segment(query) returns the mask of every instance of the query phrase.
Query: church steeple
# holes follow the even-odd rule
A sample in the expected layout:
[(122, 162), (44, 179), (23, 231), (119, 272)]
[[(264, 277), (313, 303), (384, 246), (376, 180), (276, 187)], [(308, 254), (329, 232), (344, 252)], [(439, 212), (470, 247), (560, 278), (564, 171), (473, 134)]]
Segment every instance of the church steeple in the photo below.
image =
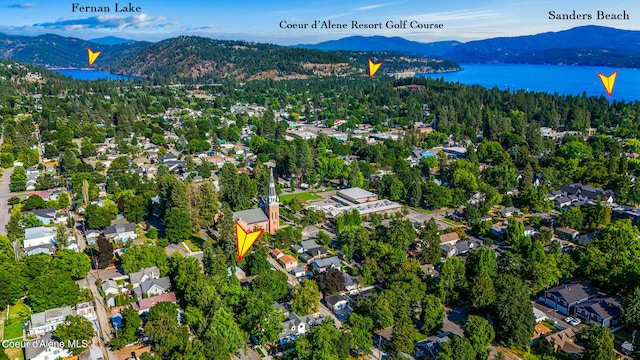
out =
[(278, 204), (279, 200), (276, 191), (273, 173), (273, 168), (271, 168), (270, 175), (269, 187), (268, 200), (268, 204)]

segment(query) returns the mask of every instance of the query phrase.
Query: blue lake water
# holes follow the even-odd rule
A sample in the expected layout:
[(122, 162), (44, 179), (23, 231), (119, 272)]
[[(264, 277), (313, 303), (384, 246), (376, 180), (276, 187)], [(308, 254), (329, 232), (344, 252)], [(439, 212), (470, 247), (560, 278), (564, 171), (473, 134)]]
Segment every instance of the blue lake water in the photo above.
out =
[[(610, 99), (631, 101), (640, 100), (640, 70), (627, 68), (615, 68), (595, 66), (532, 65), (520, 64), (461, 64), (464, 70), (458, 72), (434, 74), (425, 74), (417, 75), (437, 79), (444, 78), (445, 81), (456, 82), (467, 85), (479, 85), (489, 88), (497, 87), (503, 90), (510, 90), (514, 91), (521, 90), (554, 93), (565, 95), (581, 95), (584, 91), (589, 96), (599, 96), (603, 95)], [(611, 98), (609, 98), (598, 76), (598, 72), (608, 76), (618, 69), (618, 73)]]
[(68, 76), (76, 80), (95, 80), (99, 79), (118, 80), (134, 80), (135, 77), (113, 74), (108, 73), (90, 69), (58, 69), (56, 70), (51, 70), (57, 73)]

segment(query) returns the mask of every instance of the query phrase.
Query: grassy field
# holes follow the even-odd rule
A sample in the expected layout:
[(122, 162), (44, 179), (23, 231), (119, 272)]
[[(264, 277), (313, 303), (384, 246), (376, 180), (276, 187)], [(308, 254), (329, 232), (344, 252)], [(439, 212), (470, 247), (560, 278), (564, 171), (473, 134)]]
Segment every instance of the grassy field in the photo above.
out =
[(23, 324), (21, 323), (15, 323), (10, 325), (6, 325), (4, 328), (4, 338), (5, 340), (9, 340), (17, 338), (21, 338), (23, 334), (22, 328)]
[(7, 348), (9, 349), (5, 349), (6, 354), (8, 355), (9, 359), (14, 360), (24, 360), (23, 348)]
[(280, 195), (280, 201), (285, 202), (285, 201), (289, 201), (294, 198), (299, 197), (303, 200), (308, 202), (310, 201), (314, 201), (322, 199), (323, 198), (319, 196), (313, 192), (304, 192), (300, 193), (290, 194), (284, 195)]
[(10, 321), (12, 317), (17, 316), (29, 316), (30, 312), (30, 308), (21, 300), (18, 300), (15, 305), (11, 306), (10, 305), (9, 315)]

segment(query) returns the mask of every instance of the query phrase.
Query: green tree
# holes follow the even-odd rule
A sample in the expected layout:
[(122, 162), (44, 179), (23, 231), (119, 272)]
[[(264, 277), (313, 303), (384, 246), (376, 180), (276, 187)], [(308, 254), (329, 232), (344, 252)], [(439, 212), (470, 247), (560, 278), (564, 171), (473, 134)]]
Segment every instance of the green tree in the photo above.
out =
[(373, 321), (371, 318), (354, 313), (352, 313), (349, 317), (346, 324), (350, 332), (351, 347), (354, 352), (360, 356), (363, 356), (371, 354), (371, 349), (373, 346), (373, 340), (371, 334), (374, 329)]
[(165, 233), (168, 240), (173, 243), (177, 243), (181, 242), (190, 238), (192, 233), (192, 224), (191, 217), (187, 211), (178, 209), (171, 209), (166, 217), (166, 224)]
[(320, 292), (316, 283), (312, 280), (307, 280), (302, 283), (295, 286), (293, 293), (293, 297), (291, 303), (291, 307), (293, 312), (299, 315), (304, 315), (314, 313), (318, 311), (320, 296)]
[(594, 323), (580, 330), (578, 334), (578, 338), (584, 345), (585, 350), (582, 358), (588, 360), (613, 360), (618, 359), (614, 350), (614, 336), (608, 327), (604, 327), (597, 323)]
[(34, 312), (42, 312), (49, 309), (69, 305), (76, 305), (79, 293), (79, 286), (73, 281), (69, 275), (58, 271), (46, 271), (41, 275), (37, 276), (28, 287), (28, 303)]
[(460, 298), (460, 294), (466, 288), (465, 267), (464, 261), (458, 257), (454, 257), (448, 259), (442, 266), (440, 273), (440, 286), (443, 298), (443, 303), (448, 304), (455, 304)]
[(529, 290), (521, 280), (511, 275), (503, 275), (499, 276), (496, 284), (497, 296), (492, 311), (497, 339), (508, 346), (517, 346), (524, 347), (528, 345), (534, 329), (535, 320), (531, 307)]
[[(266, 271), (256, 278), (252, 283), (252, 288), (256, 293), (260, 293), (262, 297), (272, 302), (276, 300), (282, 299), (288, 295), (289, 291), (287, 280), (288, 278), (284, 272), (278, 271)], [(298, 315), (307, 315), (305, 313)], [(313, 284), (315, 287), (315, 282)]]
[(127, 275), (145, 268), (157, 266), (160, 271), (161, 276), (163, 276), (169, 272), (168, 258), (163, 248), (159, 246), (148, 244), (136, 245), (127, 248), (126, 250), (121, 256), (121, 262), (122, 268)]
[(411, 316), (409, 311), (401, 311), (401, 312), (396, 321), (392, 333), (390, 346), (393, 352), (396, 353), (402, 352), (410, 354), (414, 354), (414, 344), (417, 333), (412, 321)]
[(179, 326), (178, 319), (178, 313), (175, 305), (168, 302), (160, 302), (151, 308), (147, 316), (147, 321), (144, 328), (144, 334), (149, 337), (149, 341), (153, 347), (155, 354), (161, 357), (171, 357), (171, 354), (182, 351), (188, 343), (189, 333), (185, 326)]
[(14, 192), (26, 191), (26, 183), (27, 179), (26, 172), (25, 168), (21, 166), (15, 166), (10, 176), (9, 189)]
[(239, 327), (233, 317), (233, 313), (225, 308), (223, 305), (214, 312), (204, 336), (205, 342), (210, 344), (214, 344), (222, 349), (228, 356), (234, 353), (245, 344), (247, 336)]
[(493, 328), (486, 319), (478, 316), (471, 315), (467, 320), (464, 330), (464, 334), (471, 344), (476, 354), (476, 360), (486, 360), (490, 352), (489, 346), (496, 336)]
[(473, 277), (485, 274), (492, 278), (497, 275), (497, 259), (495, 251), (490, 248), (482, 248), (470, 252), (466, 264), (466, 272), (468, 277)]
[(59, 249), (52, 258), (51, 268), (67, 274), (74, 279), (80, 279), (85, 278), (91, 269), (91, 260), (86, 254), (67, 249)]
[(581, 207), (571, 207), (563, 212), (558, 219), (559, 225), (570, 228), (580, 230), (583, 226), (584, 217), (580, 208)]
[(423, 224), (418, 230), (418, 237), (421, 241), (423, 248), (419, 255), (422, 262), (434, 265), (439, 264), (441, 258), (440, 245), (440, 241), (438, 233), (438, 227), (433, 218)]
[(478, 276), (472, 278), (470, 288), (470, 304), (472, 309), (479, 312), (487, 308), (494, 303), (496, 296), (496, 292), (492, 278), (486, 273), (482, 273)]
[(426, 334), (432, 335), (442, 328), (443, 322), (446, 314), (444, 308), (441, 303), (439, 298), (436, 296), (431, 294), (427, 294), (422, 301), (422, 310), (420, 314), (420, 319), (422, 323), (422, 332)]
[(89, 204), (85, 210), (85, 218), (89, 229), (103, 229), (111, 224), (111, 221), (116, 219), (117, 211), (117, 207), (114, 212), (111, 208), (104, 206), (99, 206), (95, 204)]
[(438, 355), (437, 360), (475, 360), (476, 358), (480, 359), (479, 358), (474, 349), (469, 339), (461, 337), (454, 336), (452, 340), (443, 344), (442, 350)]
[(284, 329), (281, 323), (287, 319), (281, 310), (273, 306), (272, 302), (258, 294), (252, 292), (247, 297), (242, 311), (239, 316), (239, 322), (244, 330), (250, 334), (255, 336), (261, 344), (268, 342), (274, 342), (278, 340), (278, 335)]
[(625, 298), (624, 303), (622, 317), (624, 323), (629, 327), (636, 330), (640, 328), (640, 288), (637, 287)]
[[(79, 354), (86, 350), (88, 344), (94, 334), (94, 329), (92, 323), (83, 316), (76, 316), (70, 315), (65, 318), (65, 322), (59, 325), (53, 333), (59, 340), (65, 344), (65, 347), (75, 355)], [(74, 342), (72, 341), (77, 341), (78, 346), (68, 346)]]

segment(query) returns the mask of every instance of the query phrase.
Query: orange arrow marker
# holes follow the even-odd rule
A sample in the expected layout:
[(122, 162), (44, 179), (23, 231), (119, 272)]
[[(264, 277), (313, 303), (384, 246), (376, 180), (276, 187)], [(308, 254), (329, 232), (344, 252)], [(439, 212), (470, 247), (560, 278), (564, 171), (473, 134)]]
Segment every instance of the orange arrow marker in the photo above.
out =
[(235, 224), (236, 230), (236, 238), (238, 257), (238, 262), (243, 258), (260, 235), (263, 233), (264, 229), (260, 229), (252, 232), (247, 232), (236, 220)]
[(103, 52), (101, 51), (93, 52), (89, 47), (88, 50), (88, 62), (90, 68), (101, 54)]
[(378, 70), (382, 64), (382, 62), (376, 64), (370, 59), (368, 59), (369, 71), (370, 78), (372, 78), (374, 75)]
[(607, 92), (609, 97), (611, 97), (618, 71), (616, 69), (611, 75), (607, 76), (604, 75), (598, 72), (598, 75), (604, 87)]

